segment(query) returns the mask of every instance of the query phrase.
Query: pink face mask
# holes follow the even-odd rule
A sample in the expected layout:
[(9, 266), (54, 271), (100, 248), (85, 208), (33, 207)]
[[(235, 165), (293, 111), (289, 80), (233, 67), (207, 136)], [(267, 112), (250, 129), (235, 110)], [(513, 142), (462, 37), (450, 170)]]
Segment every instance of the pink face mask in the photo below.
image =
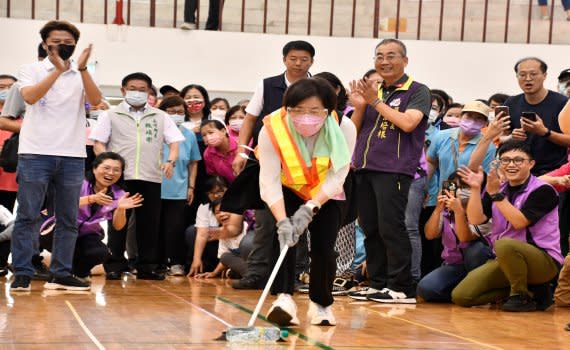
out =
[(325, 118), (315, 115), (305, 114), (300, 116), (292, 117), (293, 124), (295, 129), (298, 133), (304, 137), (309, 137), (314, 135), (319, 132), (324, 124), (326, 117)]
[(445, 116), (444, 118), (443, 116), (443, 122), (444, 122), (451, 127), (458, 127), (461, 119), (458, 117), (449, 116)]
[(244, 120), (242, 119), (234, 119), (229, 121), (229, 128), (235, 132), (239, 132), (242, 126)]
[(211, 134), (207, 136), (204, 141), (208, 146), (217, 147), (220, 145), (221, 145), (222, 141), (223, 140), (221, 136), (215, 134)]

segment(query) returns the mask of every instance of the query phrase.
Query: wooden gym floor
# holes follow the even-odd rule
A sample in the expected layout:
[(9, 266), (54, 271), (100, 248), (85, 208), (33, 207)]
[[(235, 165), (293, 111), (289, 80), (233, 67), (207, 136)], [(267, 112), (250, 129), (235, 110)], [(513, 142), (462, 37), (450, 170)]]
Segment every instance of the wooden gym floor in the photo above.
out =
[[(306, 316), (308, 296), (300, 294), (295, 296), (299, 309), (300, 327), (290, 330), (290, 335), (286, 342), (267, 346), (245, 346), (214, 340), (229, 326), (245, 326), (261, 291), (237, 291), (230, 288), (228, 280), (199, 280), (169, 277), (166, 281), (105, 281), (103, 276), (94, 276), (92, 292), (61, 292), (43, 290), (43, 282), (33, 281), (31, 293), (10, 293), (8, 279), (1, 278), (0, 335), (0, 349), (272, 349), (570, 349), (570, 333), (563, 329), (570, 320), (570, 310), (552, 308), (547, 311), (523, 314), (509, 314), (485, 307), (467, 309), (449, 305), (424, 304), (412, 305), (385, 305), (372, 302), (353, 301), (347, 297), (337, 297), (333, 309), (338, 323), (337, 327), (319, 327), (309, 325)], [(261, 312), (265, 314), (271, 301), (271, 296)], [(257, 325), (268, 325), (262, 318), (257, 321)]]

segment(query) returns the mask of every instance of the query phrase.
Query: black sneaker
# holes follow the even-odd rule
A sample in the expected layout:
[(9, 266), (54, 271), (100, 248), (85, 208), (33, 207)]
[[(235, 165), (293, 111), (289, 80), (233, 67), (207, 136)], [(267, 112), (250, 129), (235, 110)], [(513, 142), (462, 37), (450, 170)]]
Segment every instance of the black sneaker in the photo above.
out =
[(38, 280), (49, 281), (51, 277), (51, 274), (48, 267), (44, 262), (43, 264), (43, 257), (39, 255), (34, 255), (32, 258), (32, 264), (34, 268), (34, 274), (32, 278), (34, 280)]
[(381, 291), (377, 293), (367, 295), (367, 299), (370, 300), (382, 303), (401, 304), (416, 304), (416, 300), (415, 295), (409, 295), (403, 292), (394, 291), (388, 288), (386, 288)]
[(248, 277), (244, 277), (239, 280), (235, 281), (231, 284), (234, 289), (263, 289), (263, 284), (259, 280), (252, 278)]
[(529, 291), (533, 294), (533, 298), (536, 304), (536, 309), (540, 311), (544, 311), (550, 307), (554, 303), (553, 298), (553, 289), (550, 283), (546, 283), (539, 285), (529, 285), (528, 287)]
[(512, 312), (531, 312), (537, 310), (537, 306), (535, 302), (529, 295), (525, 294), (521, 294), (517, 295), (513, 295), (508, 298), (507, 302), (504, 303), (501, 308), (503, 311)]
[(70, 275), (65, 277), (54, 277), (50, 279), (50, 281), (44, 284), (44, 289), (57, 290), (83, 291), (89, 291), (91, 287), (89, 283), (85, 283)]
[(11, 284), (10, 289), (12, 291), (29, 291), (31, 290), (30, 283), (31, 279), (29, 276), (21, 275), (16, 275), (13, 280)]

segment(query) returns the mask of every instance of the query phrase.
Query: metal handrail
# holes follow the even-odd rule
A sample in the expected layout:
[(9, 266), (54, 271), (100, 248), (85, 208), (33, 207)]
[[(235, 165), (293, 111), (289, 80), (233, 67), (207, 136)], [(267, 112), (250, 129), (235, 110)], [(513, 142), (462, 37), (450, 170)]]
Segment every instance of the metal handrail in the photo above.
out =
[[(366, 20), (366, 16), (357, 17), (357, 11), (358, 5), (368, 5), (372, 11), (366, 11), (372, 14), (372, 30), (371, 37), (378, 38), (381, 32), (381, 13), (395, 13), (391, 23), (391, 35), (397, 37), (414, 38), (420, 40), (427, 34), (427, 27), (430, 23), (425, 17), (427, 4), (422, 0), (413, 0), (417, 5), (417, 24), (415, 28), (408, 28), (413, 22), (402, 17), (414, 12), (409, 10), (411, 0), (408, 0), (407, 11), (403, 9), (402, 0), (352, 0), (351, 7), (350, 22), (350, 36), (355, 37), (359, 22)], [(453, 4), (461, 7), (459, 34), (458, 41), (473, 40), (472, 32), (467, 30), (468, 21), (473, 20), (468, 17), (467, 6), (477, 3), (483, 7), (482, 26), (480, 41), (486, 43), (489, 39), (490, 27), (489, 18), (490, 0), (439, 0), (439, 3), (431, 4), (439, 7), (439, 18), (434, 18), (437, 28), (436, 40), (442, 40), (450, 34), (445, 31), (445, 26), (456, 25), (457, 21), (446, 18), (446, 4)], [(530, 43), (542, 26), (534, 25), (533, 12), (536, 0), (528, 0), (528, 10), (525, 16), (520, 16), (522, 10), (519, 5), (518, 15), (513, 12), (513, 0), (504, 0), (506, 4), (504, 11), (504, 32), (503, 39), (505, 43), (509, 42), (509, 28), (512, 21), (523, 22), (518, 24), (522, 29), (520, 34), (524, 33), (522, 26), (526, 25), (526, 33), (525, 42)], [(306, 34), (310, 35), (314, 33), (316, 15), (314, 6), (317, 1), (308, 0), (308, 7), (300, 11), (306, 11), (307, 17)], [(329, 9), (328, 14), (330, 19), (322, 21), (328, 24), (327, 32), (329, 36), (335, 35), (335, 10), (343, 3), (332, 0), (328, 0)], [(159, 18), (157, 10), (158, 2), (154, 0), (149, 0), (149, 17), (148, 26), (155, 27), (160, 22), (164, 25), (165, 18)], [(289, 34), (291, 27), (291, 13), (293, 6), (290, 0), (286, 0), (284, 13), (279, 14), (284, 18), (284, 33)], [(548, 25), (548, 36), (547, 43), (551, 44), (554, 39), (555, 0), (551, 0), (549, 8), (551, 14)], [(262, 32), (267, 33), (269, 29), (268, 17), (270, 13), (269, 0), (263, 0), (263, 7)], [(246, 31), (246, 0), (242, 0), (238, 25), (241, 32)], [(6, 0), (6, 17), (11, 18), (14, 14), (14, 9), (26, 2), (25, 0), (17, 1)], [(176, 28), (179, 16), (179, 4), (184, 1), (172, 0), (172, 27)], [(79, 0), (79, 22), (85, 22), (86, 6), (85, 0)], [(126, 24), (131, 25), (132, 0), (126, 0)], [(103, 0), (103, 23), (108, 25), (109, 1)], [(209, 0), (220, 1), (219, 26), (218, 30), (222, 30), (224, 7), (224, 0)], [(31, 4), (30, 19), (37, 19), (37, 5), (35, 0), (29, 0)], [(55, 6), (55, 18), (59, 20), (61, 13), (60, 0), (54, 0)], [(200, 1), (197, 0), (198, 6), (196, 16), (196, 24), (200, 26)], [(124, 0), (115, 0), (115, 10), (124, 5)], [(564, 41), (567, 36), (563, 33), (558, 35), (557, 40)], [(125, 23), (121, 15), (121, 21), (114, 20), (115, 25)], [(494, 22), (494, 27), (501, 25), (500, 21)], [(319, 16), (327, 14), (323, 11)], [(546, 27), (542, 25), (543, 31)]]

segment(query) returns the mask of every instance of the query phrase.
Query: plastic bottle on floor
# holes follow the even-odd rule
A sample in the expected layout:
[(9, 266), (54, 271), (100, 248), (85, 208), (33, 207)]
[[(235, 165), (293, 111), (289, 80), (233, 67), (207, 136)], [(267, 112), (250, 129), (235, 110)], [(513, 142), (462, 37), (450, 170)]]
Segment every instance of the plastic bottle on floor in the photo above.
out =
[(226, 339), (231, 343), (273, 343), (277, 341), (281, 338), (284, 338), (288, 336), (288, 332), (286, 330), (282, 331), (276, 327), (230, 327), (226, 332)]

